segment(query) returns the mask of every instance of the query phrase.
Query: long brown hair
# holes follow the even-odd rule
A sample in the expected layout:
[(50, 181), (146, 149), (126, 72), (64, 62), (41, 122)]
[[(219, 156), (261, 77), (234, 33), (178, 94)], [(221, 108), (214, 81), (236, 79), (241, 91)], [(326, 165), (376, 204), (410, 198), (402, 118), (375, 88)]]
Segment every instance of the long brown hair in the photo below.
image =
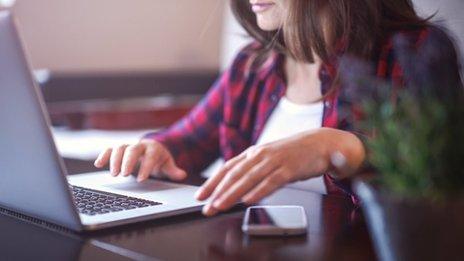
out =
[(360, 58), (368, 59), (372, 57), (380, 41), (390, 33), (399, 30), (419, 29), (428, 25), (428, 19), (423, 19), (418, 16), (413, 7), (411, 0), (285, 0), (288, 5), (288, 16), (282, 27), (276, 31), (270, 32), (261, 30), (257, 24), (255, 16), (250, 7), (249, 0), (231, 0), (232, 10), (238, 21), (251, 36), (261, 43), (261, 48), (256, 60), (258, 64), (262, 62), (264, 57), (272, 51), (277, 51), (291, 56), (297, 60), (310, 63), (314, 61), (313, 53), (319, 56), (323, 62), (328, 62), (330, 55), (335, 52), (337, 41), (343, 41), (345, 45), (345, 51)]

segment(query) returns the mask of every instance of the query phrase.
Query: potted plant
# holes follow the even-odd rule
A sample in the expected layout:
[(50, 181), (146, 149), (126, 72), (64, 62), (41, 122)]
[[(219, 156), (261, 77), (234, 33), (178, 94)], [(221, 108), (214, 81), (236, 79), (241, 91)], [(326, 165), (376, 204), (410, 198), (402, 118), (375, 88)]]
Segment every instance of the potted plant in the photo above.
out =
[(349, 86), (350, 95), (357, 98), (363, 112), (363, 119), (357, 127), (369, 134), (366, 139), (367, 149), (367, 162), (373, 167), (374, 173), (370, 178), (357, 179), (354, 183), (354, 189), (360, 200), (378, 256), (381, 260), (456, 260), (464, 257), (460, 249), (464, 247), (464, 98), (462, 85), (459, 75), (452, 75), (458, 70), (451, 60), (457, 58), (452, 43), (443, 31), (437, 29), (436, 36), (427, 41), (416, 53), (403, 36), (399, 36), (394, 39), (395, 52), (403, 68), (407, 86), (395, 92), (395, 97), (391, 100), (392, 85), (371, 77), (366, 77), (369, 67), (351, 59), (346, 59), (341, 63), (347, 65), (341, 70), (342, 78), (351, 77), (350, 82), (355, 77), (356, 87)]

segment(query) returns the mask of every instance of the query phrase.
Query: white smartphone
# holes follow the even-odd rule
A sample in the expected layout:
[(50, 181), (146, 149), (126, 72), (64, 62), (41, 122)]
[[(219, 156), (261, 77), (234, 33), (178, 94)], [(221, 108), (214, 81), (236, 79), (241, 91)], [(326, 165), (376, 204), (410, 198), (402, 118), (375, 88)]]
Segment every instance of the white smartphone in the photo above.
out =
[(265, 236), (275, 236), (279, 235), (283, 236), (288, 235), (302, 235), (307, 233), (307, 219), (304, 208), (300, 206), (255, 206), (247, 208), (242, 226), (242, 231), (248, 235)]

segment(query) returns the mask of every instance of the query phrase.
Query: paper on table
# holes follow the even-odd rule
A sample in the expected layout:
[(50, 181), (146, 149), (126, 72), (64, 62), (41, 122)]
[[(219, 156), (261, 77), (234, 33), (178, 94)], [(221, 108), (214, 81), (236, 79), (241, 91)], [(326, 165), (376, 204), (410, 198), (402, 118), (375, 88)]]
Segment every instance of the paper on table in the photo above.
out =
[(137, 142), (145, 134), (155, 130), (116, 131), (110, 130), (71, 130), (64, 128), (52, 128), (52, 132), (54, 137), (57, 148), (62, 157), (74, 159), (87, 160), (94, 161), (101, 151), (109, 147), (121, 144), (129, 144)]

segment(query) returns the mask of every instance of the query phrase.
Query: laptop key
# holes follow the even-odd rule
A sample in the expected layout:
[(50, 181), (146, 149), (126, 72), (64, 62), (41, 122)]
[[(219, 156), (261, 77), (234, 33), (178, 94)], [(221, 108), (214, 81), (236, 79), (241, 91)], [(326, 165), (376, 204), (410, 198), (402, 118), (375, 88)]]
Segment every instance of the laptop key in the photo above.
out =
[(74, 186), (70, 186), (76, 203), (77, 208), (81, 214), (92, 216), (96, 215), (122, 211), (159, 205), (162, 203), (141, 199), (100, 191), (85, 188)]

